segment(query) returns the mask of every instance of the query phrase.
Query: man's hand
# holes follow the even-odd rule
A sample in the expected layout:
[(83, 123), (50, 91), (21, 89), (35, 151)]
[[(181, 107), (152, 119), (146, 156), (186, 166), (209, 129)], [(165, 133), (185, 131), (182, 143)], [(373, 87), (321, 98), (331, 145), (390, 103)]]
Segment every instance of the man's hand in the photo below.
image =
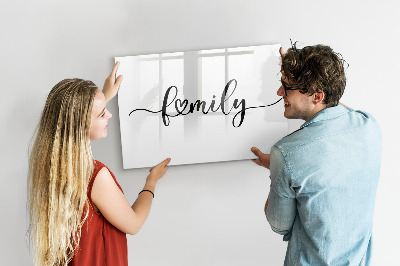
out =
[(117, 68), (118, 70), (119, 62), (117, 62), (114, 67), (111, 73), (107, 78), (105, 81), (102, 92), (104, 93), (106, 103), (112, 99), (117, 93), (120, 85), (122, 81), (123, 76), (121, 75), (116, 79), (115, 79)]
[(284, 52), (282, 47), (281, 46), (279, 51), (282, 58), (284, 57), (285, 53), (286, 52)]
[(269, 169), (270, 167), (270, 154), (265, 154), (261, 152), (258, 148), (254, 147), (252, 147), (251, 150), (258, 158), (256, 159), (252, 159), (252, 161), (258, 165), (262, 166)]

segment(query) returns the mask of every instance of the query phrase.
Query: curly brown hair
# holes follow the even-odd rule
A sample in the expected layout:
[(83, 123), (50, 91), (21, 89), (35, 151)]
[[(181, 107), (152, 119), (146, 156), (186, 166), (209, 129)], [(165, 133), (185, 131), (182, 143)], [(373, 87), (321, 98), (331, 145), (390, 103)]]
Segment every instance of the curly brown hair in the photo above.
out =
[(283, 57), (281, 67), (285, 76), (288, 78), (289, 82), (294, 84), (299, 88), (301, 93), (308, 93), (311, 95), (317, 92), (323, 92), (325, 96), (323, 103), (330, 107), (338, 105), (339, 101), (343, 94), (346, 84), (346, 80), (344, 64), (348, 65), (341, 54), (335, 52), (328, 46), (323, 45), (307, 46), (299, 50), (294, 42)]

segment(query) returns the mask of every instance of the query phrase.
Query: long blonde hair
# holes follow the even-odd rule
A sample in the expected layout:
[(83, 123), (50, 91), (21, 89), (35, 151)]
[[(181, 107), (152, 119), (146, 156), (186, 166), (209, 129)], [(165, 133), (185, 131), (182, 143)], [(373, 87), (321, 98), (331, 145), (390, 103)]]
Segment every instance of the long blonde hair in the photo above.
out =
[(28, 205), (30, 222), (28, 231), (32, 238), (34, 249), (34, 259), (35, 265), (67, 265), (72, 258), (80, 240), (81, 228), (87, 217), (88, 213), (87, 187), (93, 171), (93, 164), (90, 143), (90, 129), (92, 108), (97, 88), (93, 82), (80, 79), (65, 79), (53, 87), (47, 98), (35, 136), (35, 140), (30, 154), (28, 178)]

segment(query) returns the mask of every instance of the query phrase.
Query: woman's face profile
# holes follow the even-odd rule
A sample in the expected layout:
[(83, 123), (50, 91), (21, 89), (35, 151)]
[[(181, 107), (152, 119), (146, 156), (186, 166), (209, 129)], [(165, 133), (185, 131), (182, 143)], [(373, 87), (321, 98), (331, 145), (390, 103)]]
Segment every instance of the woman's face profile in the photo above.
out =
[(106, 105), (105, 98), (104, 94), (98, 89), (95, 96), (93, 104), (92, 112), (91, 117), (90, 136), (90, 140), (94, 140), (106, 137), (107, 135), (107, 125), (108, 121), (112, 116), (112, 114), (106, 109)]

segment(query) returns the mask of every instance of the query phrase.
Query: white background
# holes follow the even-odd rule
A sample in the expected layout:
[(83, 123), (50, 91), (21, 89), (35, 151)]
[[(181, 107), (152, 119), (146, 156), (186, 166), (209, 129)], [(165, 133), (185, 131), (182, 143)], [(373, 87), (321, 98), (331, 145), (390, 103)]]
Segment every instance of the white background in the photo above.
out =
[[(327, 44), (342, 54), (349, 63), (347, 87), (342, 101), (353, 108), (368, 111), (379, 120), (383, 133), (383, 157), (380, 183), (378, 189), (374, 222), (375, 265), (398, 265), (400, 207), (398, 153), (400, 149), (398, 128), (399, 96), (398, 76), (400, 72), (398, 3), (394, 1), (317, 1), (213, 0), (193, 1), (189, 0), (139, 1), (50, 1), (1, 1), (0, 6), (0, 34), (1, 142), (1, 175), (0, 265), (31, 265), (31, 256), (26, 239), (26, 182), (28, 145), (49, 91), (60, 79), (78, 77), (92, 80), (101, 87), (113, 64), (113, 57), (134, 54), (147, 54), (162, 51), (179, 51), (278, 43), (282, 43), (285, 49), (289, 48), (291, 38), (305, 45)], [(273, 233), (264, 217), (263, 210), (269, 187), (268, 171), (255, 166), (249, 161), (241, 161), (171, 167), (164, 179), (160, 182), (149, 219), (138, 236), (128, 236), (129, 262), (134, 265), (282, 265), (286, 247), (280, 236)], [(108, 106), (114, 117), (110, 120), (108, 138), (92, 143), (95, 158), (105, 163), (116, 175), (130, 202), (133, 202), (144, 183), (148, 170), (122, 170), (122, 163), (117, 103), (116, 98)]]

